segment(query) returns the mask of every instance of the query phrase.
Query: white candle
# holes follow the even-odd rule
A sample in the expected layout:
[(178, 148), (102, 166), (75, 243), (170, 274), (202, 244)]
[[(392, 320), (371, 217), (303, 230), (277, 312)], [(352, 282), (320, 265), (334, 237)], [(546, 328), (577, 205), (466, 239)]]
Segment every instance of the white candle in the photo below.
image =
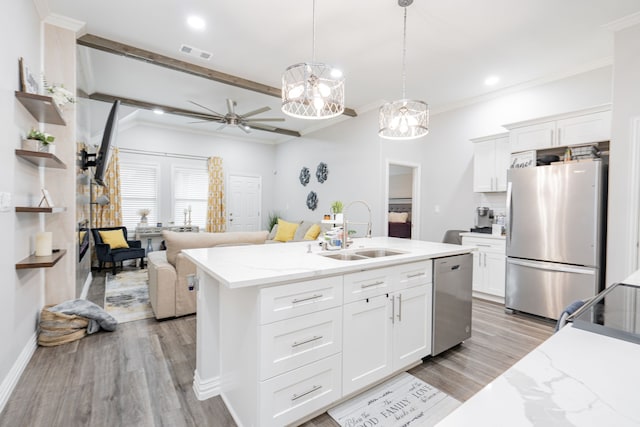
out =
[(35, 256), (50, 256), (52, 253), (52, 232), (38, 232), (36, 235), (36, 243)]

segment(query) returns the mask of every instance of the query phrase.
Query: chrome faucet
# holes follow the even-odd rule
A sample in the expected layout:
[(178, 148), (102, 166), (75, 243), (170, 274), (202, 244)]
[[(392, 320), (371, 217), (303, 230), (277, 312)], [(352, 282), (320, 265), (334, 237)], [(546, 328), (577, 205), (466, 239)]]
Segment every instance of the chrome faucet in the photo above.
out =
[(371, 209), (368, 203), (363, 200), (356, 200), (351, 202), (344, 208), (343, 213), (343, 236), (341, 245), (343, 249), (347, 247), (347, 241), (349, 237), (348, 227), (347, 212), (350, 206), (356, 203), (362, 204), (367, 208), (369, 216), (367, 223), (359, 222), (351, 222), (351, 224), (360, 224), (367, 225), (366, 237), (371, 239), (372, 227), (372, 218)]

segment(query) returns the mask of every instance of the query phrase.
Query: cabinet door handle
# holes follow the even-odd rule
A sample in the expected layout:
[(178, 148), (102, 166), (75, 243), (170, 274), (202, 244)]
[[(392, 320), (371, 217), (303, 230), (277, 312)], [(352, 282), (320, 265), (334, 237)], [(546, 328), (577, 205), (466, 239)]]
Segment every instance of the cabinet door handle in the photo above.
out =
[(489, 244), (476, 244), (476, 246), (483, 247), (491, 247), (491, 245)]
[(552, 129), (551, 128), (550, 133), (551, 145), (554, 145), (554, 130)]
[(291, 398), (291, 401), (294, 401), (298, 399), (316, 391), (322, 388), (322, 385), (314, 385), (310, 390), (303, 392), (299, 394), (293, 394)]
[(412, 278), (423, 276), (427, 273), (423, 272), (418, 272), (420, 273), (411, 274), (407, 275), (407, 278), (411, 279)]
[(484, 255), (484, 267), (486, 267), (486, 253), (482, 254)]
[(298, 303), (315, 299), (322, 298), (323, 294), (314, 294), (314, 295), (307, 297), (298, 299), (294, 299), (292, 300), (292, 304), (294, 304)]
[(314, 336), (310, 338), (300, 341), (296, 341), (291, 344), (291, 347), (294, 348), (299, 346), (305, 344), (322, 339), (324, 337), (321, 335), (319, 336)]
[(478, 267), (481, 267), (482, 266), (481, 262), (482, 264), (482, 256), (483, 254), (479, 252), (478, 255)]
[(363, 284), (361, 285), (361, 289), (363, 289), (384, 284), (384, 281), (378, 281), (368, 284)]
[(561, 128), (558, 128), (557, 131), (557, 143), (556, 145), (560, 146), (562, 145), (561, 140)]
[(398, 321), (401, 322), (402, 308), (402, 294), (399, 294), (398, 297), (398, 313), (397, 318), (398, 316)]
[(392, 324), (394, 324), (395, 320), (395, 296), (392, 296), (391, 299), (392, 311), (390, 319), (392, 320)]

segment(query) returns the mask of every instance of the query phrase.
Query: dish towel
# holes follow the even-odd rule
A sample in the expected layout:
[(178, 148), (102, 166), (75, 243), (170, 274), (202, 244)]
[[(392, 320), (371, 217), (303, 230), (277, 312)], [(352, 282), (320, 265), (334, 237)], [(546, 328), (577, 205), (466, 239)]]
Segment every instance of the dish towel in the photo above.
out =
[(555, 332), (559, 331), (567, 322), (567, 318), (574, 313), (581, 307), (586, 303), (581, 300), (576, 300), (567, 306), (561, 314), (558, 320), (556, 325)]

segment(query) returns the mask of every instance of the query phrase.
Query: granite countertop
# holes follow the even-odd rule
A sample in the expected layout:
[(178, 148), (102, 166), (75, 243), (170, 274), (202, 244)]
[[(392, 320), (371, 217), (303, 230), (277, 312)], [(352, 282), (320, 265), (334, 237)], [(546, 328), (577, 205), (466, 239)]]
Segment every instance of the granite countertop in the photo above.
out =
[[(640, 382), (640, 371), (638, 365), (640, 358), (640, 345), (635, 343), (580, 329), (569, 324), (559, 331), (489, 384), (438, 424), (442, 427), (468, 425), (517, 426), (640, 426), (640, 413), (636, 391)], [(630, 284), (640, 284), (640, 270), (623, 281)]]
[[(475, 247), (387, 237), (356, 238), (350, 248), (342, 251), (322, 251), (317, 241), (262, 245), (233, 246), (183, 250), (182, 252), (203, 270), (230, 288), (241, 288), (251, 286), (259, 286), (321, 277), (435, 258), (468, 253)], [(346, 261), (333, 259), (318, 255), (322, 253), (350, 252), (363, 248), (381, 248), (394, 249), (405, 253), (392, 256)]]

